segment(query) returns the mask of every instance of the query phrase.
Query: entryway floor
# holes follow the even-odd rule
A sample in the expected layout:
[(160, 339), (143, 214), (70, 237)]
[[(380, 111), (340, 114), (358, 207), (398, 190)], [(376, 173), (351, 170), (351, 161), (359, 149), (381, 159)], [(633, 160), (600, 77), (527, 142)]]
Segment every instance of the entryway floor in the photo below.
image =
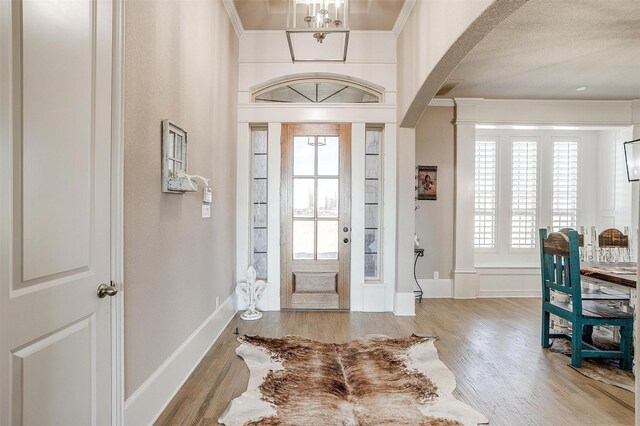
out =
[(572, 369), (566, 356), (540, 348), (540, 299), (487, 299), (469, 300), (431, 299), (416, 305), (416, 317), (397, 317), (390, 313), (290, 312), (267, 312), (260, 321), (247, 322), (235, 317), (157, 421), (156, 425), (214, 425), (228, 403), (244, 391), (248, 380), (248, 368), (233, 350), (239, 345), (233, 332), (237, 326), (241, 333), (275, 336), (293, 334), (328, 342), (343, 342), (369, 334), (382, 334), (393, 337), (407, 336), (413, 333), (439, 335), (436, 345), (441, 359), (456, 376), (458, 385), (455, 395), (488, 416), (492, 425), (632, 425), (634, 421), (634, 394), (587, 378)]

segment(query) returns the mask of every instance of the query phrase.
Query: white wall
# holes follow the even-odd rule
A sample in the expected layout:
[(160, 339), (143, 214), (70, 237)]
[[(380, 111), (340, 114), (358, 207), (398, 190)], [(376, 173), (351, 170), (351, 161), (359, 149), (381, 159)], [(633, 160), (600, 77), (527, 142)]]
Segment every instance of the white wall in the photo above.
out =
[[(221, 2), (168, 0), (164, 1), (132, 1), (126, 3), (125, 94), (124, 224), (125, 336), (125, 416), (127, 424), (150, 424), (214, 341), (217, 333), (235, 313), (231, 297), (235, 282), (235, 233), (236, 94), (238, 41)], [(167, 194), (160, 191), (161, 119), (170, 119), (188, 132), (189, 152), (189, 173), (200, 174), (213, 179), (212, 219), (201, 219), (202, 193)]]

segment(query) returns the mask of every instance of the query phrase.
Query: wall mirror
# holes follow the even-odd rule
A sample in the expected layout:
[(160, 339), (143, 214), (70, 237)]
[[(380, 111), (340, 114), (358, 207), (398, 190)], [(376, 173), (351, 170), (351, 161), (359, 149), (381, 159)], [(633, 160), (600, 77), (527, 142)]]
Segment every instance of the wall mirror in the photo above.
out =
[(166, 193), (185, 193), (188, 189), (185, 184), (188, 162), (188, 151), (187, 132), (183, 129), (168, 120), (162, 120), (162, 191)]

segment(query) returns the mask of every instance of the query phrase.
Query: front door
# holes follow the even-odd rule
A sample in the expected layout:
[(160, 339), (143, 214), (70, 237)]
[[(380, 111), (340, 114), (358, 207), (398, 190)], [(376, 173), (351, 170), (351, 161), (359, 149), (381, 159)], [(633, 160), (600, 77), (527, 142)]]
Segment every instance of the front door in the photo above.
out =
[(111, 362), (110, 297), (97, 297), (98, 285), (110, 282), (110, 237), (111, 107), (113, 3), (109, 0), (14, 0), (0, 3), (0, 425), (111, 425)]
[(350, 210), (350, 124), (284, 124), (282, 134), (282, 189), (281, 193), (282, 253), (282, 280), (281, 303), (283, 309), (349, 309)]

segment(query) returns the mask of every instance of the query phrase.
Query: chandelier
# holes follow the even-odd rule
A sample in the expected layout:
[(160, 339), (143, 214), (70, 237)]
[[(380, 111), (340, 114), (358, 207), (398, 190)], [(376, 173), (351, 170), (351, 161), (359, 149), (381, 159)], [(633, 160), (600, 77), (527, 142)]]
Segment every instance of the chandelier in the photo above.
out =
[(286, 34), (292, 61), (297, 62), (346, 62), (349, 37), (349, 0), (288, 0), (288, 9)]

